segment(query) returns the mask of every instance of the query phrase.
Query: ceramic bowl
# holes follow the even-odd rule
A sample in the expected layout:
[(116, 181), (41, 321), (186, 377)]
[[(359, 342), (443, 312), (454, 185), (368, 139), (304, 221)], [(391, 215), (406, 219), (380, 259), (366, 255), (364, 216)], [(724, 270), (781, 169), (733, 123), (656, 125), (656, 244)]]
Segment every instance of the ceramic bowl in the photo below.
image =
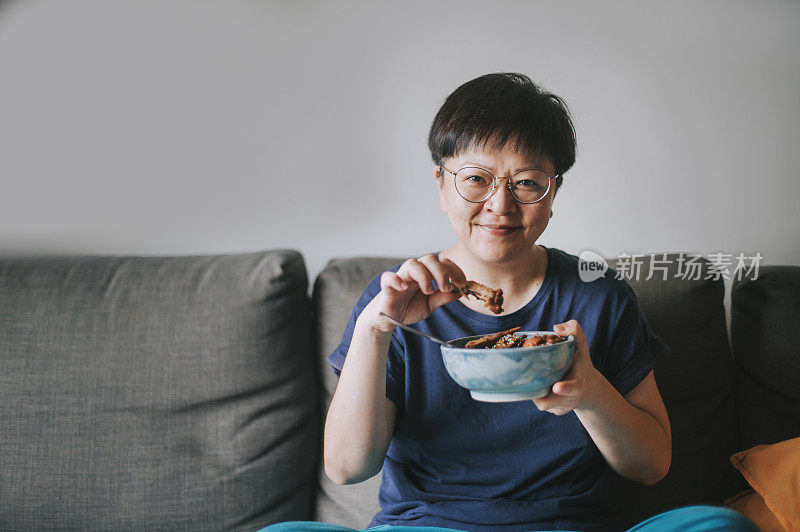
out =
[[(542, 397), (549, 393), (553, 384), (557, 382), (565, 375), (572, 363), (575, 347), (574, 338), (571, 334), (566, 341), (555, 344), (530, 347), (487, 349), (462, 347), (469, 341), (483, 336), (479, 335), (457, 339), (452, 342), (453, 346), (441, 346), (442, 357), (446, 370), (456, 383), (469, 390), (473, 399), (488, 402), (504, 402), (526, 400)], [(557, 334), (551, 331), (519, 331), (514, 334), (530, 337), (537, 334)]]

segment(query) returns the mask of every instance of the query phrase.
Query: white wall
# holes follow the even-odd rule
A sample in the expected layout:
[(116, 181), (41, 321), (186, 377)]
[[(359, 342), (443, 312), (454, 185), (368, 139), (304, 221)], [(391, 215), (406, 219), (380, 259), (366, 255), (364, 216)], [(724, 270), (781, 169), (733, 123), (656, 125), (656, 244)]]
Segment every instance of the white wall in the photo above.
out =
[(605, 255), (681, 250), (703, 253), (762, 253), (765, 264), (800, 264), (800, 1), (437, 1), (433, 2), (321, 1), (6, 0), (0, 6), (0, 252), (183, 254), (233, 252), (288, 247), (302, 250), (313, 277), (331, 256), (416, 255), (453, 244), (452, 228), (438, 208), (426, 138), (432, 117), (448, 93), (469, 79), (491, 71), (520, 71), (567, 99), (575, 116), (580, 154), (556, 200), (554, 217), (540, 242), (574, 252), (590, 247)]

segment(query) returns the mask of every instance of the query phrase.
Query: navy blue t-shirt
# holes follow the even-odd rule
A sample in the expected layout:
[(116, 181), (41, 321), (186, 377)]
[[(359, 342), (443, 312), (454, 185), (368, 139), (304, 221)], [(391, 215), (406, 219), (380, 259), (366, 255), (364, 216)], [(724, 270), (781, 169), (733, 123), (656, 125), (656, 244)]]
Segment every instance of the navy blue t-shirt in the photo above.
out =
[[(524, 531), (548, 529), (605, 530), (618, 528), (617, 518), (610, 513), (617, 475), (612, 471), (574, 412), (561, 416), (538, 410), (531, 400), (502, 403), (477, 402), (446, 373), (438, 344), (396, 328), (392, 335), (387, 360), (386, 394), (397, 406), (396, 426), (383, 466), (379, 498), (381, 509), (368, 526), (379, 524), (446, 527), (471, 531)], [(546, 248), (548, 260), (544, 281), (534, 298), (522, 308), (508, 315), (496, 316), (478, 313), (458, 301), (446, 304), (412, 327), (445, 339), (491, 333), (521, 325), (522, 330), (553, 330), (553, 325), (576, 318), (586, 336), (593, 364), (624, 397), (653, 369), (655, 359), (669, 350), (647, 324), (632, 288), (610, 268), (602, 278), (586, 284), (578, 276), (578, 258), (555, 248)], [(337, 375), (341, 372), (358, 315), (380, 290), (379, 276), (367, 286), (355, 307), (341, 342), (327, 359)]]

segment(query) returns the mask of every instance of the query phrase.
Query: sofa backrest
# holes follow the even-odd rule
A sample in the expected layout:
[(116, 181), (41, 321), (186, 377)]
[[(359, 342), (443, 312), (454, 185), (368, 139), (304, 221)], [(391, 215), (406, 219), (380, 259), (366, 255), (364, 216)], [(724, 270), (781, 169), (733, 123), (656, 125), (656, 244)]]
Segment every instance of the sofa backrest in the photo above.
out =
[(319, 439), (316, 389), (312, 367), (306, 273), (301, 255), (290, 250), (247, 254), (188, 257), (97, 257), (0, 259), (0, 529), (6, 530), (253, 530), (272, 522), (308, 518)]
[(800, 266), (768, 266), (762, 267), (756, 280), (747, 278), (734, 281), (732, 288), (732, 318), (731, 339), (736, 368), (736, 392), (742, 450), (761, 444), (771, 444), (800, 436)]
[[(619, 513), (631, 524), (661, 511), (685, 504), (705, 502), (718, 504), (738, 491), (741, 483), (727, 459), (738, 447), (732, 388), (732, 367), (725, 323), (722, 280), (705, 279), (709, 274), (708, 262), (700, 261), (699, 280), (677, 278), (679, 254), (669, 254), (665, 281), (655, 276), (649, 280), (629, 280), (650, 324), (673, 351), (660, 360), (655, 370), (656, 378), (670, 416), (673, 434), (673, 462), (669, 475), (656, 486), (646, 487), (622, 479)], [(321, 272), (316, 282), (312, 299), (316, 315), (317, 354), (325, 387), (322, 408), (325, 413), (337, 381), (325, 358), (338, 344), (353, 307), (364, 287), (382, 271), (401, 262), (402, 258), (354, 258), (334, 260)], [(331, 482), (320, 467), (314, 519), (356, 528), (364, 528), (379, 508), (377, 494), (381, 474), (360, 484), (341, 487)], [(642, 265), (645, 274), (651, 263), (648, 258)], [(616, 261), (609, 261), (609, 267), (619, 267)]]
[[(668, 509), (690, 504), (719, 504), (744, 489), (744, 483), (729, 461), (729, 457), (738, 450), (738, 435), (734, 404), (732, 359), (730, 353), (723, 301), (724, 295), (724, 282), (721, 276), (716, 276), (709, 262), (703, 258), (688, 267), (685, 253), (646, 255), (641, 262), (641, 276), (626, 277), (636, 294), (647, 320), (671, 351), (657, 362), (654, 372), (657, 383), (669, 415), (672, 431), (673, 453), (671, 468), (667, 476), (654, 486), (643, 486), (622, 478), (618, 495), (619, 511), (628, 526)], [(622, 259), (609, 260), (609, 267), (623, 272)], [(652, 267), (654, 276), (647, 280)], [(660, 265), (665, 267), (663, 271), (656, 270)]]

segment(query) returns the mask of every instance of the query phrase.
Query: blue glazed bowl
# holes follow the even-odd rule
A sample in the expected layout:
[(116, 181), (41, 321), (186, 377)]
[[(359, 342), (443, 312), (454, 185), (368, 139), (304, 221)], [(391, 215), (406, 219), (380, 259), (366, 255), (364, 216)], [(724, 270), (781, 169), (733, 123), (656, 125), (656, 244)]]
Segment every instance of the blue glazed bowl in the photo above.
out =
[[(549, 393), (553, 384), (557, 382), (565, 375), (572, 363), (575, 347), (574, 338), (571, 334), (566, 341), (551, 345), (528, 347), (492, 349), (474, 348), (469, 349), (462, 347), (470, 340), (480, 338), (482, 334), (459, 339), (452, 342), (453, 346), (441, 346), (443, 362), (447, 371), (456, 383), (469, 390), (473, 399), (488, 402), (504, 402), (526, 400), (542, 397)], [(528, 337), (538, 334), (557, 334), (551, 331), (517, 331), (517, 335), (524, 334)]]

